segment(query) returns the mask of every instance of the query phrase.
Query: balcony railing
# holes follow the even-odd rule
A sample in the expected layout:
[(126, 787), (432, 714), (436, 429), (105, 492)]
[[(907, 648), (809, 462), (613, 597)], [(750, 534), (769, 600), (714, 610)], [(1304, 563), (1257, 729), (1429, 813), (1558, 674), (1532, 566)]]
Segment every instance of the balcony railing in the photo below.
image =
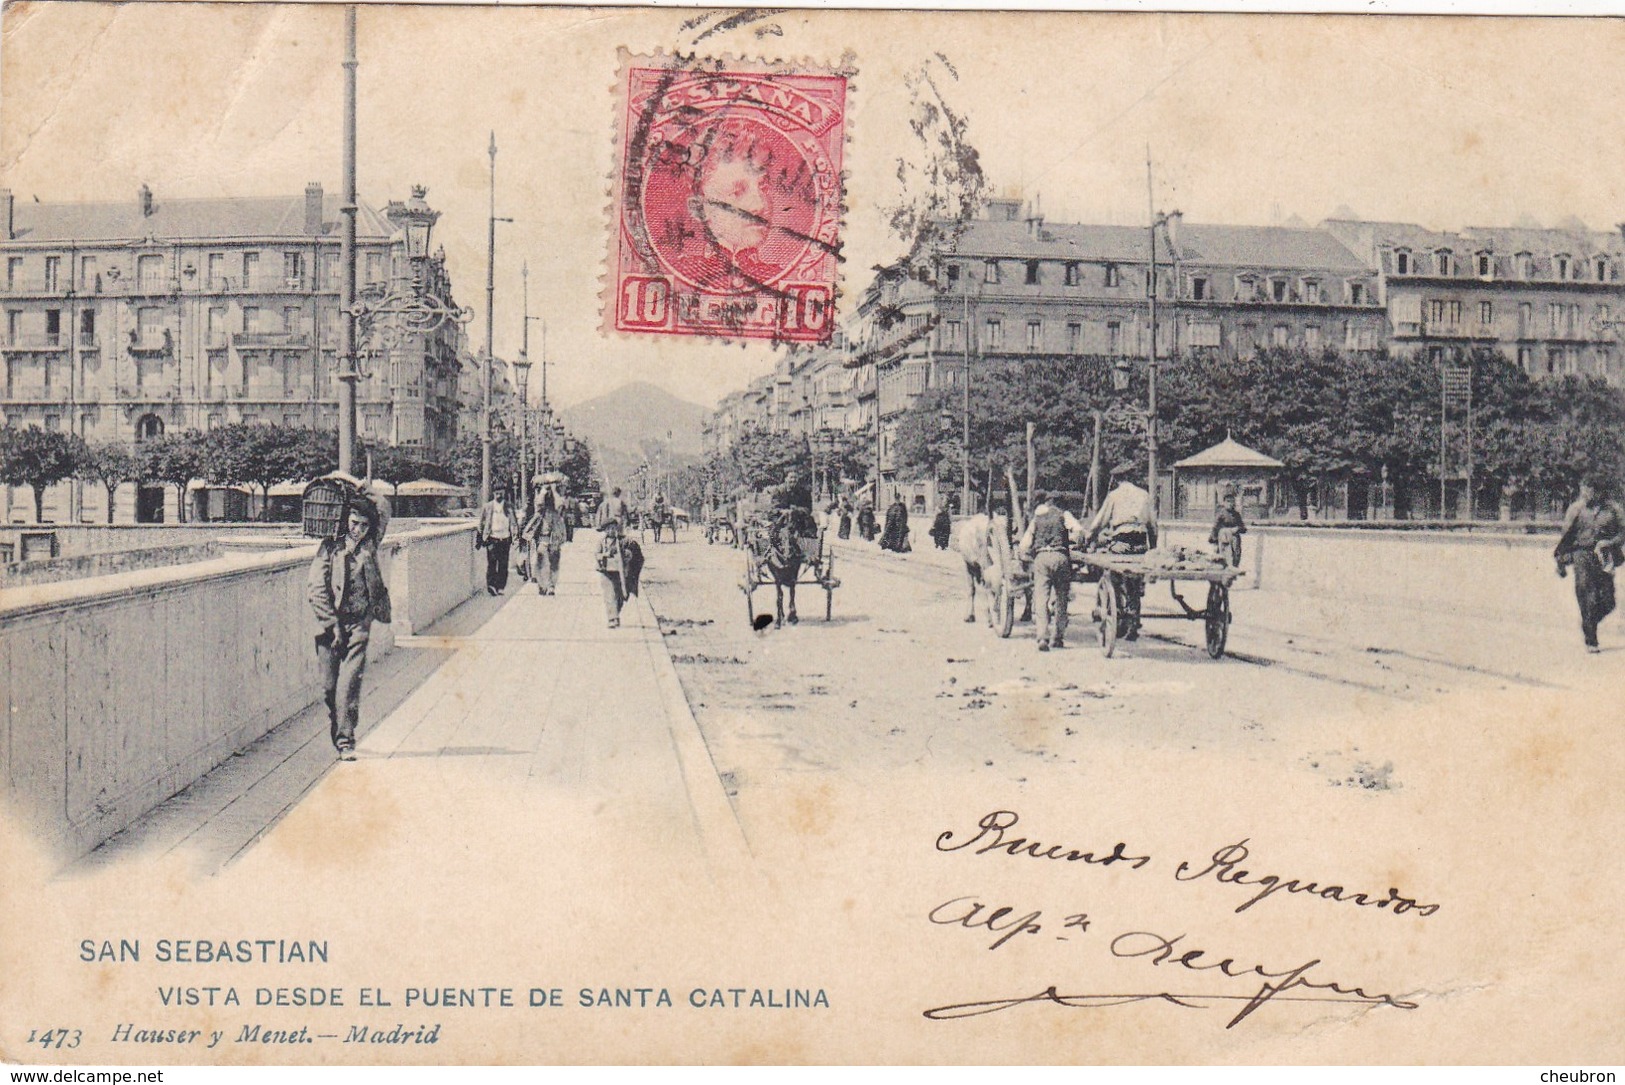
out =
[(232, 346), (240, 350), (257, 349), (272, 349), (287, 350), (306, 349), (311, 346), (311, 336), (298, 332), (278, 331), (276, 332), (246, 332), (234, 334), (231, 338)]
[(67, 343), (65, 337), (60, 334), (41, 334), (39, 335), (18, 335), (10, 338), (0, 345), (0, 349), (10, 352), (58, 352), (66, 349)]
[(173, 385), (132, 385), (120, 383), (118, 387), (118, 394), (120, 399), (139, 402), (157, 402), (179, 399), (179, 391)]
[(54, 280), (40, 277), (28, 277), (18, 276), (4, 283), (4, 293), (9, 296), (46, 295), (65, 295), (70, 284), (68, 280), (59, 278)]
[(144, 332), (132, 331), (128, 340), (128, 351), (134, 355), (163, 355), (173, 352), (173, 335), (168, 329), (157, 331), (148, 331)]
[(15, 385), (4, 390), (4, 401), (16, 403), (28, 403), (67, 402), (67, 391), (57, 387)]

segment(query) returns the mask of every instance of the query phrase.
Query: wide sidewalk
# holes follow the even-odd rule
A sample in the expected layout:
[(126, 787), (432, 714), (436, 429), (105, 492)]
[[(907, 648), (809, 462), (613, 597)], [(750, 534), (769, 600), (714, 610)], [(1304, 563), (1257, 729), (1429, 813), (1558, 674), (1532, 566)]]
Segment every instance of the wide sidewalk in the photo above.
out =
[(565, 548), (557, 594), (546, 598), (513, 574), (502, 597), (477, 596), (422, 634), (398, 639), (396, 649), (368, 668), (356, 762), (338, 763), (328, 740), (325, 706), (319, 705), (282, 725), (153, 811), (83, 861), (80, 869), (103, 866), (133, 854), (180, 853), (213, 870), (303, 830), (296, 823), (341, 823), (354, 794), (371, 793), (396, 796), (396, 834), (425, 833), (471, 839), (534, 819), (539, 810), (577, 825), (613, 822), (622, 845), (704, 864), (713, 872), (732, 867), (748, 855), (744, 837), (686, 701), (650, 605), (640, 598), (628, 603), (619, 629), (607, 629), (590, 533)]

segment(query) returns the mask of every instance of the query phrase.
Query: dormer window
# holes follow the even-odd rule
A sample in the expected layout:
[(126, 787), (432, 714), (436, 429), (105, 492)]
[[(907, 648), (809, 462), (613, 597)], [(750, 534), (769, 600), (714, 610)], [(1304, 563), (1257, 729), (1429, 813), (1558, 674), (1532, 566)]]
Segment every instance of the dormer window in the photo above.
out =
[(1080, 282), (1080, 267), (1078, 263), (1074, 262), (1068, 262), (1065, 266), (1065, 274), (1064, 283), (1068, 286), (1077, 286)]
[(1607, 282), (1610, 278), (1610, 266), (1608, 257), (1600, 255), (1595, 258), (1594, 262), (1596, 282)]
[(999, 284), (999, 265), (997, 260), (987, 260), (984, 264), (984, 283), (989, 284)]
[(1411, 253), (1405, 249), (1399, 249), (1394, 251), (1394, 273), (1400, 275), (1406, 275), (1411, 273)]
[(1441, 276), (1450, 276), (1454, 274), (1453, 253), (1447, 249), (1440, 249), (1435, 254), (1435, 259), (1437, 274)]
[(1204, 276), (1194, 276), (1190, 276), (1190, 298), (1199, 301), (1208, 299), (1208, 278)]
[(1566, 254), (1557, 254), (1553, 259), (1554, 277), (1560, 280), (1565, 280), (1570, 277), (1571, 257)]
[(1284, 279), (1272, 279), (1270, 282), (1270, 295), (1273, 301), (1278, 302), (1286, 302), (1288, 299), (1288, 282)]
[(1316, 280), (1304, 280), (1303, 285), (1304, 301), (1309, 304), (1319, 304), (1321, 300), (1320, 283)]
[(1036, 260), (1030, 260), (1026, 262), (1025, 271), (1025, 281), (1026, 285), (1038, 285), (1040, 282), (1040, 262)]
[(1351, 305), (1367, 305), (1367, 292), (1365, 282), (1353, 281), (1348, 284), (1349, 300)]
[(1515, 258), (1518, 277), (1523, 280), (1529, 279), (1532, 275), (1533, 267), (1532, 254), (1527, 252), (1519, 252)]
[(1487, 279), (1493, 278), (1494, 272), (1494, 259), (1492, 254), (1486, 251), (1482, 251), (1476, 254), (1477, 273), (1480, 278)]
[(1109, 263), (1104, 266), (1104, 285), (1109, 288), (1118, 287), (1120, 283), (1119, 267), (1115, 264)]

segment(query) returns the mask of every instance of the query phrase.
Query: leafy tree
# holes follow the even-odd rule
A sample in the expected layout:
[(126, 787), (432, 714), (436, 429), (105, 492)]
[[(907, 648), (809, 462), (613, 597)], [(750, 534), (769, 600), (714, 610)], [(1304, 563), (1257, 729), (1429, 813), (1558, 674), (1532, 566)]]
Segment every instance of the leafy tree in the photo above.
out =
[(556, 469), (566, 476), (571, 494), (579, 494), (599, 484), (598, 473), (590, 444), (586, 441), (566, 439), (563, 443)]
[(137, 481), (142, 475), (141, 460), (129, 446), (119, 441), (110, 441), (88, 446), (77, 473), (79, 479), (100, 483), (106, 491), (107, 524), (113, 524), (116, 491), (125, 482)]
[(207, 453), (203, 434), (194, 429), (178, 433), (169, 433), (137, 446), (142, 468), (142, 481), (171, 485), (176, 487), (180, 520), (184, 522), (188, 519), (186, 507), (186, 488), (192, 480), (203, 476)]
[(398, 486), (404, 482), (410, 482), (423, 477), (422, 463), (414, 454), (413, 449), (386, 445), (367, 449), (362, 462), (370, 461), (372, 476), (390, 485), (394, 496), (398, 498)]
[(43, 501), (46, 488), (76, 475), (87, 453), (83, 440), (74, 435), (28, 427), (8, 426), (0, 430), (0, 481), (13, 486), (28, 485), (34, 492), (36, 522), (43, 522)]
[[(513, 492), (519, 473), (519, 451), (517, 439), (511, 434), (494, 428), (491, 441), (491, 480), (493, 491), (497, 485), (505, 485)], [(451, 453), (450, 466), (457, 483), (477, 493), (480, 488), (482, 465), (482, 446), (479, 434), (467, 434), (460, 438)]]

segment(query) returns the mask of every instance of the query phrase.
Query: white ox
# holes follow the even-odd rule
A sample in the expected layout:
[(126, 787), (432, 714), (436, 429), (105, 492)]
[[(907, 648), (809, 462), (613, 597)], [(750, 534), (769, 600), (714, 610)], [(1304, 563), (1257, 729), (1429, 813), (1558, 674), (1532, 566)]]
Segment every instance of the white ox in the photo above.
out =
[(955, 525), (951, 538), (951, 547), (964, 561), (968, 595), (966, 622), (974, 622), (976, 618), (976, 596), (979, 585), (986, 598), (987, 622), (992, 627), (995, 623), (995, 603), (1012, 559), (1008, 533), (1008, 516), (1000, 513), (995, 515), (979, 514), (962, 519)]

